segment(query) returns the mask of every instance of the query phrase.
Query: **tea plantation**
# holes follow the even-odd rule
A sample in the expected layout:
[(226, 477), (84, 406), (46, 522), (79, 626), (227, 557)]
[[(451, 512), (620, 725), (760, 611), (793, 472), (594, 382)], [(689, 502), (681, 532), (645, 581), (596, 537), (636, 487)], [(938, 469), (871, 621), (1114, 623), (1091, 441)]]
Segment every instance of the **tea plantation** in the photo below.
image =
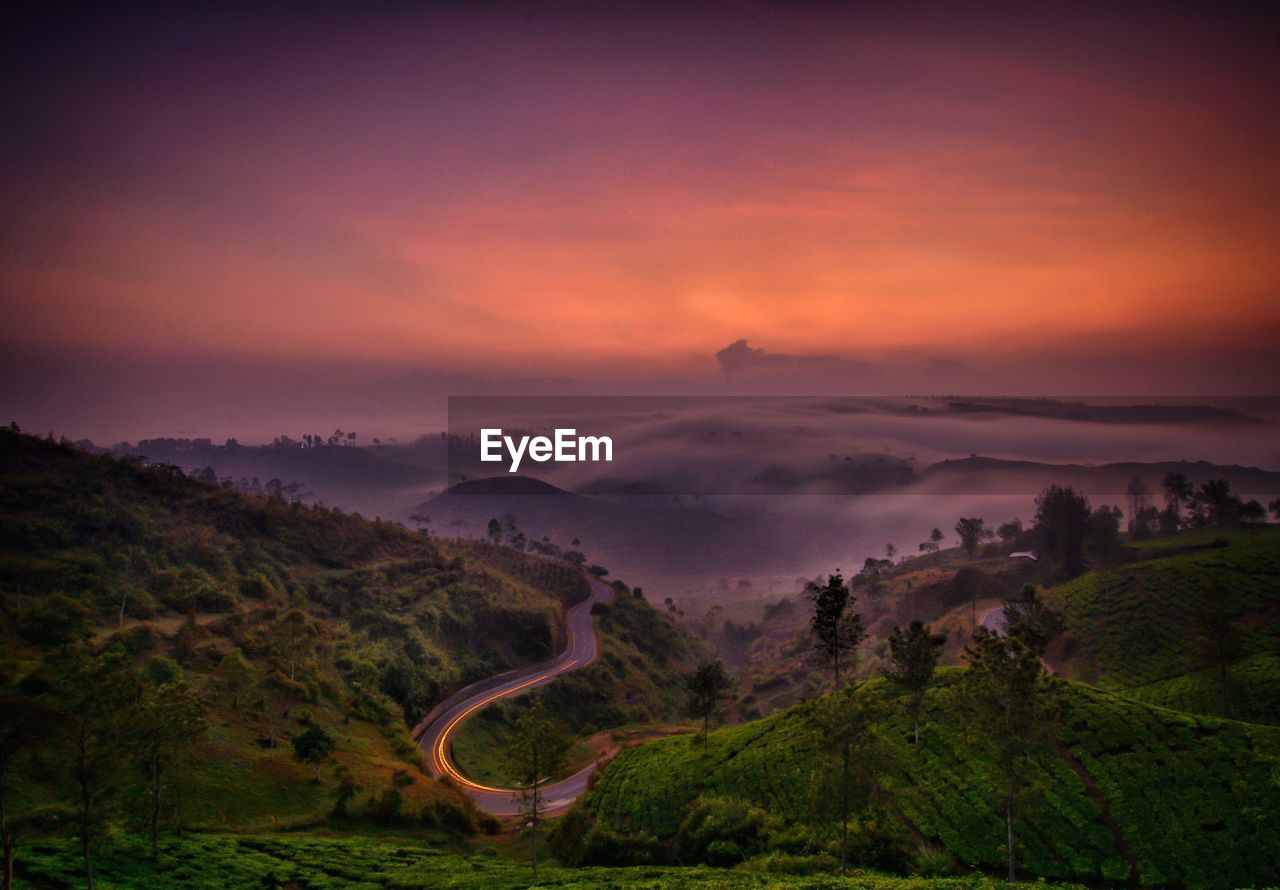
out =
[[(97, 886), (108, 889), (148, 887), (157, 890), (268, 888), (387, 890), (391, 888), (484, 888), (490, 890), (536, 886), (574, 888), (848, 888), (852, 890), (993, 890), (997, 887), (1017, 887), (982, 877), (941, 881), (868, 875), (842, 877), (785, 875), (747, 867), (732, 869), (669, 867), (539, 869), (535, 882), (528, 864), (505, 861), (492, 855), (462, 855), (391, 841), (362, 838), (322, 838), (291, 835), (247, 836), (216, 834), (165, 837), (157, 863), (150, 862), (145, 842), (132, 838), (120, 839), (98, 855)], [(79, 886), (83, 881), (75, 843), (43, 844), (21, 851), (18, 866), (19, 879), (41, 886)]]
[[(1227, 717), (1280, 724), (1280, 679), (1276, 666), (1280, 640), (1280, 533), (1264, 528), (1253, 541), (1245, 532), (1195, 532), (1152, 543), (1146, 550), (1156, 557), (1110, 570), (1092, 573), (1052, 589), (1051, 602), (1062, 612), (1078, 650), (1068, 668), (1096, 680), (1099, 684), (1157, 704), (1200, 712), (1221, 713), (1219, 685), (1213, 671), (1206, 670), (1210, 657), (1201, 615), (1206, 609), (1221, 608), (1232, 620), (1239, 662), (1231, 670), (1232, 692)], [(1158, 544), (1180, 543), (1190, 551), (1161, 557)]]
[[(1085, 686), (1061, 682), (1057, 694), (1061, 709), (1053, 744), (1035, 759), (1041, 794), (1027, 809), (1016, 836), (1024, 871), (1039, 877), (1111, 886), (1131, 883), (1217, 887), (1272, 884), (1280, 877), (1280, 728), (1182, 714), (1142, 704)], [(625, 750), (601, 776), (581, 812), (566, 818), (566, 830), (578, 819), (576, 847), (583, 861), (660, 859), (663, 850), (688, 850), (690, 841), (707, 840), (706, 824), (718, 823), (747, 856), (764, 850), (830, 851), (835, 826), (814, 816), (816, 795), (832, 793), (801, 705), (754, 722), (711, 733), (706, 757), (695, 737), (676, 737)], [(954, 715), (957, 672), (947, 670), (927, 698), (920, 746), (910, 745), (908, 723), (899, 707), (880, 726), (896, 753), (899, 767), (882, 778), (892, 816), (886, 825), (860, 824), (855, 833), (859, 862), (878, 860), (893, 869), (918, 867), (921, 856), (943, 857), (939, 872), (968, 866), (995, 872), (1003, 862), (1004, 823), (997, 795)], [(884, 681), (872, 680), (866, 688), (891, 701), (897, 696)], [(706, 813), (696, 825), (685, 815), (701, 806)]]

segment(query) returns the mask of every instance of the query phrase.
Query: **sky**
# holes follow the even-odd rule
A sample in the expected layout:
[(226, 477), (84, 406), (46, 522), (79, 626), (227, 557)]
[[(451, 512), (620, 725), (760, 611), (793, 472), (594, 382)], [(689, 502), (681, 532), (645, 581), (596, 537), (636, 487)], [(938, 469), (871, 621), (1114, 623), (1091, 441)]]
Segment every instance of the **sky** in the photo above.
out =
[(937, 391), (1272, 394), (1280, 319), (1280, 28), (1274, 18), (1139, 6), (979, 7), (739, 3), (682, 11), (680, 5), (597, 8), (560, 4), (316, 5), (266, 12), (235, 4), (201, 14), (37, 4), (9, 16), (3, 64), (0, 251), (0, 414), (84, 436), (260, 427), (338, 411), (412, 415), (415, 404), (460, 390), (510, 390), (535, 379), (563, 389)]

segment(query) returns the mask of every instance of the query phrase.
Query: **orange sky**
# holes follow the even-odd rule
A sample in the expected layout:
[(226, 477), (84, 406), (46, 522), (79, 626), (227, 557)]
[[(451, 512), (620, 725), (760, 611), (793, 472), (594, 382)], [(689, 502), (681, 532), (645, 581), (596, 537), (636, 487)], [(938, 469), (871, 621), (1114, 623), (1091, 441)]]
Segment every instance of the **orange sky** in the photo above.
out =
[(29, 51), (9, 63), (11, 137), (4, 144), (3, 342), (56, 350), (91, 348), (138, 355), (291, 356), (384, 360), (462, 369), (580, 373), (592, 367), (714, 369), (713, 353), (740, 337), (774, 351), (872, 358), (905, 353), (966, 359), (1057, 348), (1095, 338), (1107, 348), (1165, 353), (1179, 341), (1272, 352), (1280, 325), (1280, 89), (1273, 27), (1206, 19), (904, 19), (791, 12), (747, 4), (691, 19), (534, 17), (502, 12), (343, 22), (332, 19), (119, 23), (113, 40), (99, 40), (100, 22), (53, 41), (49, 22), (30, 21)]

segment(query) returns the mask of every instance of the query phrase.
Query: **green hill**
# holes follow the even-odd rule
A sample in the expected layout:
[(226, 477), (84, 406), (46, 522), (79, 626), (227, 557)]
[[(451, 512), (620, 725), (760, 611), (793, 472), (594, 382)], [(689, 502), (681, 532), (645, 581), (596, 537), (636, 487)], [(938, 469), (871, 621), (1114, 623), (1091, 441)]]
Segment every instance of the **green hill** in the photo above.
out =
[(1240, 719), (1280, 724), (1280, 530), (1264, 526), (1253, 536), (1242, 530), (1200, 530), (1136, 545), (1137, 553), (1148, 558), (1112, 569), (1090, 573), (1052, 589), (1051, 601), (1063, 614), (1072, 645), (1064, 666), (1070, 673), (1142, 700), (1182, 710), (1222, 714), (1221, 685), (1205, 614), (1219, 614), (1228, 621), (1230, 634), (1227, 715)]
[[(171, 467), (87, 454), (74, 447), (0, 430), (0, 694), (41, 694), (50, 659), (93, 658), (113, 647), (156, 684), (180, 677), (201, 699), (209, 724), (183, 785), (180, 819), (187, 826), (242, 830), (314, 824), (329, 817), (340, 781), (353, 786), (352, 816), (401, 825), (473, 830), (478, 818), (463, 795), (426, 777), (408, 731), (432, 705), (467, 682), (554, 654), (563, 644), (562, 611), (587, 594), (581, 571), (564, 564), (488, 544), (440, 541), (393, 524), (268, 496), (254, 496), (184, 477)], [(565, 714), (586, 729), (667, 717), (673, 712), (677, 670), (690, 641), (638, 598), (630, 597), (604, 624), (600, 662), (590, 668), (599, 693)], [(287, 739), (314, 723), (335, 739), (334, 767), (326, 765), (317, 784), (311, 767), (294, 761)], [(131, 825), (127, 793), (111, 819)], [(122, 782), (138, 782), (122, 764)]]
[[(1062, 682), (1059, 694), (1062, 711), (1054, 749), (1036, 759), (1044, 794), (1030, 806), (1018, 830), (1021, 864), (1030, 875), (1113, 886), (1139, 880), (1143, 885), (1232, 886), (1272, 882), (1280, 871), (1280, 736), (1279, 728), (1181, 714), (1133, 702), (1086, 686)], [(747, 856), (813, 853), (831, 849), (836, 825), (814, 817), (815, 798), (830, 781), (821, 777), (815, 737), (806, 729), (806, 705), (799, 705), (763, 719), (711, 733), (705, 760), (699, 741), (687, 735), (625, 749), (603, 773), (580, 809), (566, 818), (558, 839), (563, 856), (582, 862), (701, 860), (717, 840), (734, 842)], [(927, 696), (921, 745), (910, 745), (908, 723), (900, 708), (879, 727), (896, 751), (900, 767), (881, 777), (892, 816), (884, 824), (860, 823), (855, 831), (856, 862), (875, 862), (887, 868), (998, 869), (1003, 861), (1003, 823), (999, 800), (954, 714), (956, 672), (948, 671)], [(891, 702), (897, 696), (884, 681), (872, 680), (866, 688)]]

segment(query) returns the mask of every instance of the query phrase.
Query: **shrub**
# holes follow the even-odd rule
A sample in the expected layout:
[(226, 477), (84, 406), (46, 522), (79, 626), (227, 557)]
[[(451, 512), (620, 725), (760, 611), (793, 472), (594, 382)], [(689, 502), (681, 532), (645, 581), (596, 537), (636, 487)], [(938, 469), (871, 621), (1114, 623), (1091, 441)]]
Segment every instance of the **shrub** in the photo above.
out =
[[(674, 843), (676, 854), (682, 862), (694, 864), (702, 862), (710, 862), (711, 846), (717, 842), (732, 842), (740, 854), (761, 852), (765, 848), (768, 836), (766, 812), (739, 799), (718, 797), (705, 797), (696, 801), (677, 831)], [(719, 850), (722, 855), (726, 848), (719, 846)]]
[(717, 840), (712, 842), (707, 846), (706, 857), (707, 864), (716, 867), (729, 868), (743, 861), (744, 857), (742, 849), (736, 842), (729, 840)]

